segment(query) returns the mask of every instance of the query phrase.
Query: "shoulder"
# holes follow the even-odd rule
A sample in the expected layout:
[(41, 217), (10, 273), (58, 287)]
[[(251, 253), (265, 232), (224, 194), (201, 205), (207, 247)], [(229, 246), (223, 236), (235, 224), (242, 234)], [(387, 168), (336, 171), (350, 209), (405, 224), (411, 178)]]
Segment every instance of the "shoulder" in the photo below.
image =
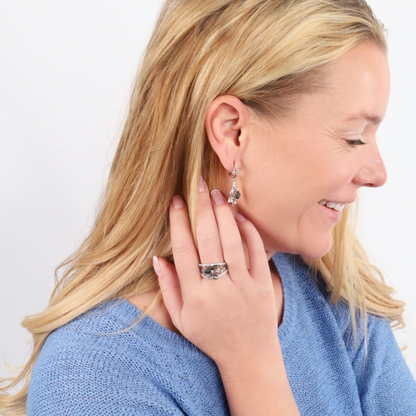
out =
[(330, 294), (326, 291), (323, 279), (317, 286), (326, 302), (336, 322), (343, 339), (355, 378), (362, 408), (365, 413), (371, 415), (388, 414), (405, 415), (416, 414), (416, 382), (405, 359), (396, 339), (390, 322), (387, 318), (370, 313), (366, 314), (366, 321), (358, 312), (355, 319), (356, 325), (356, 345), (354, 341), (352, 319), (349, 306), (345, 301), (340, 301), (334, 304), (330, 300)]
[(202, 353), (184, 338), (167, 330), (148, 317), (144, 318), (142, 322), (128, 331), (124, 331), (138, 320), (140, 311), (125, 300), (108, 302), (87, 312), (53, 332), (48, 338), (33, 368), (28, 397), (28, 415), (95, 414), (147, 414), (164, 414), (148, 410), (161, 408), (172, 409), (171, 414), (183, 414), (174, 396), (187, 388), (187, 379), (183, 376), (189, 372), (185, 359), (180, 359), (181, 354), (190, 357)]
[[(334, 335), (334, 331), (340, 337), (347, 350), (351, 352), (351, 360), (353, 359), (354, 341), (351, 310), (347, 302), (342, 299), (335, 303), (331, 302), (331, 294), (327, 289), (327, 285), (319, 272), (315, 278), (309, 266), (303, 261), (302, 256), (279, 253), (274, 258), (282, 279), (285, 298), (284, 322), (304, 326), (317, 328), (318, 324), (326, 336)], [(371, 314), (367, 314), (367, 339), (391, 338), (392, 332), (388, 319)], [(357, 331), (357, 346), (364, 344), (365, 327), (363, 317), (357, 312), (355, 319)]]
[(385, 318), (368, 314), (367, 337), (365, 342), (363, 330), (360, 331), (360, 343), (352, 355), (352, 366), (357, 382), (357, 386), (363, 408), (368, 415), (390, 414), (407, 416), (416, 414), (416, 382), (404, 357), (395, 337), (389, 321)]
[[(299, 393), (297, 398), (307, 409), (317, 402), (327, 403), (327, 397), (318, 389), (310, 396), (310, 390), (305, 388), (308, 384), (314, 386), (322, 384), (327, 391), (332, 389), (337, 400), (336, 406), (347, 404), (346, 409), (350, 409), (352, 400), (365, 415), (377, 415), (386, 414), (405, 415), (416, 414), (416, 383), (398, 345), (389, 322), (386, 318), (368, 314), (366, 328), (362, 317), (356, 316), (357, 337), (355, 349), (351, 315), (349, 305), (342, 301), (332, 303), (325, 284), (320, 276), (315, 280), (309, 268), (300, 256), (281, 255), (274, 257), (282, 279), (285, 297), (285, 303), (282, 327), (278, 328), (289, 379)], [(368, 336), (365, 343), (365, 331)], [(330, 386), (326, 383), (331, 380)]]

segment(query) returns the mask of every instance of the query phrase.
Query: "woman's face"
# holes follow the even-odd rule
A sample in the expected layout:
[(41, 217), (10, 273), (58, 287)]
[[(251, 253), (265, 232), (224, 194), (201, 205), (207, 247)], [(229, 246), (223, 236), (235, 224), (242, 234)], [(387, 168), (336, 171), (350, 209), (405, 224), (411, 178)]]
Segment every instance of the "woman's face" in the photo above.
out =
[[(387, 57), (380, 49), (368, 43), (362, 43), (332, 63), (328, 74), (329, 88), (322, 93), (304, 94), (292, 117), (266, 122), (249, 110), (250, 120), (245, 150), (241, 154), (242, 163), (241, 172), (236, 180), (242, 195), (235, 208), (252, 221), (261, 235), (269, 258), (277, 251), (282, 251), (317, 258), (326, 254), (332, 246), (332, 230), (341, 217), (342, 208), (356, 199), (358, 189), (363, 186), (377, 187), (386, 183), (386, 171), (376, 144), (376, 131), (386, 111), (390, 90), (390, 77)], [(324, 201), (337, 205), (334, 209), (323, 205)]]

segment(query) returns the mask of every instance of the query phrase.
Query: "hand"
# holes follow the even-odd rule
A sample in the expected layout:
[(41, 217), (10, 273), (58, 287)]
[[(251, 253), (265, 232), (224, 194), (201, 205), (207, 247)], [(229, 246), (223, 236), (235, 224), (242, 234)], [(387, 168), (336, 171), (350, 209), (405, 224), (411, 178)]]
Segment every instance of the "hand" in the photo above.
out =
[[(159, 280), (164, 302), (174, 325), (184, 336), (218, 364), (224, 362), (235, 356), (244, 357), (275, 347), (278, 342), (277, 331), (278, 321), (276, 300), (268, 262), (262, 239), (252, 223), (239, 214), (234, 218), (231, 208), (220, 191), (214, 190), (211, 198), (205, 182), (201, 180), (200, 191), (198, 197), (196, 217), (196, 230), (199, 252), (196, 248), (192, 236), (187, 209), (181, 197), (175, 197), (170, 207), (171, 240), (175, 266), (164, 259), (159, 258)], [(229, 272), (217, 280), (209, 280), (201, 277), (198, 263), (216, 263), (225, 261), (228, 265)], [(247, 268), (242, 238), (248, 249), (249, 269)]]

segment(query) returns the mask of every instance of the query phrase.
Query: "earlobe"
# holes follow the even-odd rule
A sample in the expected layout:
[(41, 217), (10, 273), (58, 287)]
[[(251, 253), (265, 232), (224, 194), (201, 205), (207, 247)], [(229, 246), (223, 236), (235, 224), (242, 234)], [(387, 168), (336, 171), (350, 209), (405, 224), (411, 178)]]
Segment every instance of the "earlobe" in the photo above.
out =
[(206, 116), (205, 123), (208, 139), (213, 149), (219, 157), (224, 167), (228, 170), (234, 169), (233, 161), (241, 159), (243, 133), (246, 129), (248, 118), (248, 111), (245, 105), (237, 98), (233, 96), (220, 96), (213, 101), (208, 110)]

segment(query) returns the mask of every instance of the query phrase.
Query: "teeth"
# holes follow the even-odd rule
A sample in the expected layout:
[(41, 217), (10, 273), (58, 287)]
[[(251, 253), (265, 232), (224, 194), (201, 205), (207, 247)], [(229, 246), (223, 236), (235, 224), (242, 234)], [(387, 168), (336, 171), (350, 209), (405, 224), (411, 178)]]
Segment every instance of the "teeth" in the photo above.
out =
[(338, 203), (334, 202), (330, 202), (323, 200), (322, 199), (319, 203), (319, 204), (326, 206), (339, 212), (341, 212), (345, 209), (346, 205), (347, 204)]

